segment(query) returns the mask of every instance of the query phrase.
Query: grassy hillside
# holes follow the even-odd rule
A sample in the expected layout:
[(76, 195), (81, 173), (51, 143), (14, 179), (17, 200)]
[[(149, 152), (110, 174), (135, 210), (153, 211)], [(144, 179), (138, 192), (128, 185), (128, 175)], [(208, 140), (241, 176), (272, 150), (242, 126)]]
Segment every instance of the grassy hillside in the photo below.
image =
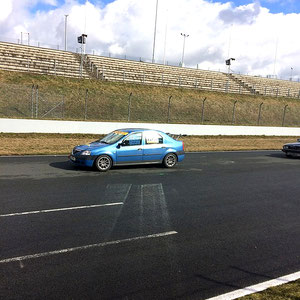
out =
[[(206, 98), (204, 109), (204, 124), (224, 124), (228, 125), (232, 123), (234, 102), (236, 101), (235, 120), (235, 125), (257, 125), (260, 103), (262, 103), (260, 126), (282, 126), (284, 108), (287, 104), (285, 120), (285, 126), (300, 126), (300, 120), (298, 116), (300, 112), (300, 100), (284, 98), (220, 93), (201, 90), (177, 88), (164, 86), (151, 86), (125, 83), (116, 83), (97, 80), (85, 80), (34, 74), (0, 71), (0, 117), (21, 118), (27, 118), (36, 117), (40, 119), (88, 120), (93, 121), (128, 121), (128, 107), (130, 95), (132, 92), (130, 115), (130, 121), (137, 122), (149, 122), (162, 123), (167, 122), (169, 97), (172, 96), (170, 103), (170, 123), (202, 124), (202, 107), (203, 99)], [(32, 85), (38, 86), (38, 94), (36, 89), (32, 90)]]

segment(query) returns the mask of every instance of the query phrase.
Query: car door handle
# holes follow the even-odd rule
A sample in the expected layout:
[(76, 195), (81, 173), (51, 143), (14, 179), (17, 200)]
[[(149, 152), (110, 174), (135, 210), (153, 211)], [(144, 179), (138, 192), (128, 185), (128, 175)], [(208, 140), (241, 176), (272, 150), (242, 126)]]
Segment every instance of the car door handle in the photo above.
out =
[(167, 148), (163, 146), (164, 147), (160, 147), (163, 149)]
[(143, 148), (138, 148), (138, 151), (141, 151), (142, 149)]

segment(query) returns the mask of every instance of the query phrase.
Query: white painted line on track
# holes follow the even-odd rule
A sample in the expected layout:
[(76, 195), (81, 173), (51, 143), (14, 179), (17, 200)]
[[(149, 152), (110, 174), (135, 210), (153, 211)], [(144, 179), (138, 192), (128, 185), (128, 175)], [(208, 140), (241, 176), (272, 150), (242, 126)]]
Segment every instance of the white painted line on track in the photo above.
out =
[(7, 217), (18, 216), (35, 214), (44, 213), (58, 212), (62, 211), (66, 211), (82, 209), (86, 209), (102, 207), (110, 206), (123, 205), (123, 202), (118, 202), (114, 203), (109, 203), (96, 205), (82, 206), (73, 207), (63, 208), (54, 209), (40, 210), (35, 211), (21, 212), (6, 214), (0, 215), (0, 217)]
[(288, 283), (292, 281), (298, 280), (300, 277), (300, 271), (298, 272), (287, 275), (271, 280), (264, 282), (251, 286), (221, 295), (207, 299), (205, 300), (229, 300), (234, 299), (265, 290), (271, 287), (273, 287)]
[(176, 234), (178, 233), (175, 231), (169, 231), (167, 232), (166, 232), (155, 234), (148, 235), (119, 240), (112, 241), (95, 244), (93, 244), (77, 247), (69, 248), (58, 250), (47, 252), (40, 253), (29, 255), (10, 258), (0, 260), (0, 264), (3, 264), (13, 262), (39, 258), (44, 257), (55, 255), (63, 254), (72, 252), (85, 250), (93, 248), (97, 248), (106, 246), (119, 244), (124, 243), (153, 238), (163, 237)]

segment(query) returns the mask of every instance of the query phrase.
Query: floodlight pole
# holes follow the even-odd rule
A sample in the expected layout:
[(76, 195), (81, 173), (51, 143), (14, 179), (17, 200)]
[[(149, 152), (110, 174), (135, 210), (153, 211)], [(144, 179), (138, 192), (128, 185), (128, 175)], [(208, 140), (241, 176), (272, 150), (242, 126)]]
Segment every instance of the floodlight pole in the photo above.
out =
[(68, 15), (65, 15), (65, 51), (67, 51), (67, 19)]
[(156, 9), (155, 20), (154, 33), (153, 48), (152, 59), (152, 63), (156, 62), (155, 61), (155, 50), (156, 34), (157, 21), (158, 5), (158, 0), (156, 2)]
[(183, 48), (182, 57), (181, 64), (182, 68), (184, 64), (184, 57), (185, 43), (185, 39), (190, 36), (187, 34), (181, 33), (181, 34), (183, 37)]
[(292, 79), (293, 77), (293, 67), (291, 67), (290, 80), (290, 81), (294, 80)]

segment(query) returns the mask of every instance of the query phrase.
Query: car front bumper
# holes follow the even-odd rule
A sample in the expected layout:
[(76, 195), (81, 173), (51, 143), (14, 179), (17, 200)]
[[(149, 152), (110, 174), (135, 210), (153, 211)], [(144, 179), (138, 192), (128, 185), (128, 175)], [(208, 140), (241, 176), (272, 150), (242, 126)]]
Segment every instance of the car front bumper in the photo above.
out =
[(73, 163), (77, 165), (85, 166), (90, 167), (92, 167), (94, 163), (95, 158), (94, 156), (86, 155), (72, 155), (72, 154), (68, 156), (69, 160)]

